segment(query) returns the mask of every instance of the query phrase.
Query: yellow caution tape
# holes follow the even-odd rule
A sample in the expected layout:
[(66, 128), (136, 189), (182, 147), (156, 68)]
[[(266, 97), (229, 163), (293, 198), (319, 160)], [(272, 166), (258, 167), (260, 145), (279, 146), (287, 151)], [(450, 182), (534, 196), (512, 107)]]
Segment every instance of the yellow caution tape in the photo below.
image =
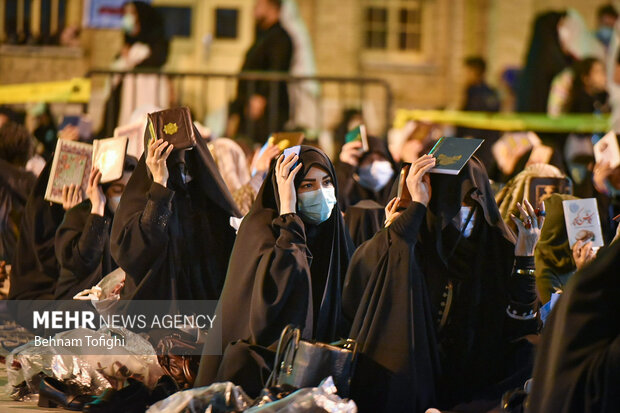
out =
[(480, 129), (506, 131), (566, 132), (582, 133), (605, 132), (609, 130), (610, 120), (608, 115), (580, 114), (563, 115), (555, 117), (550, 117), (544, 114), (520, 113), (501, 113), (429, 110), (411, 110), (401, 109), (397, 111), (394, 123), (394, 128), (402, 128), (408, 120), (421, 121)]
[(75, 78), (70, 80), (66, 81), (3, 85), (0, 86), (0, 104), (15, 104), (39, 102), (56, 102), (79, 103), (88, 103), (90, 99), (91, 89), (91, 83), (90, 79), (82, 78)]

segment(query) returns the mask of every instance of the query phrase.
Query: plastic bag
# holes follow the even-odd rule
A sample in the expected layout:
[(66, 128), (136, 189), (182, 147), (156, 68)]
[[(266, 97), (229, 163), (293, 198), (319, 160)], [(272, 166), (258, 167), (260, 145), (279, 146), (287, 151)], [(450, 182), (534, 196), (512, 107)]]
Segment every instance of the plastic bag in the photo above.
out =
[(240, 412), (244, 411), (251, 405), (252, 399), (246, 395), (242, 388), (230, 382), (224, 382), (220, 383), (215, 383), (207, 387), (201, 387), (178, 392), (165, 399), (158, 402), (150, 407), (147, 412), (152, 413), (213, 413)]
[(85, 343), (87, 334), (93, 341), (100, 337), (109, 338), (114, 334), (124, 338), (126, 346), (106, 351), (104, 347), (95, 355), (80, 354), (82, 346), (36, 346), (34, 342), (15, 348), (7, 358), (7, 371), (8, 381), (11, 386), (18, 387), (25, 381), (31, 393), (39, 393), (34, 379), (39, 373), (75, 384), (88, 394), (100, 394), (105, 388), (118, 387), (130, 376), (143, 382), (152, 389), (163, 373), (151, 344), (141, 336), (124, 329), (103, 328), (97, 331), (81, 328), (55, 334), (54, 339), (70, 340), (75, 339)]
[(99, 283), (89, 289), (84, 290), (80, 292), (73, 297), (74, 300), (90, 300), (92, 304), (100, 315), (105, 316), (111, 315), (116, 313), (117, 306), (120, 299), (120, 292), (124, 287), (126, 277), (126, 273), (119, 267), (101, 279)]
[(250, 413), (324, 413), (357, 413), (357, 407), (354, 401), (342, 399), (336, 394), (337, 390), (335, 385), (331, 376), (322, 381), (318, 388), (303, 388), (280, 400), (260, 406), (250, 408), (245, 412)]

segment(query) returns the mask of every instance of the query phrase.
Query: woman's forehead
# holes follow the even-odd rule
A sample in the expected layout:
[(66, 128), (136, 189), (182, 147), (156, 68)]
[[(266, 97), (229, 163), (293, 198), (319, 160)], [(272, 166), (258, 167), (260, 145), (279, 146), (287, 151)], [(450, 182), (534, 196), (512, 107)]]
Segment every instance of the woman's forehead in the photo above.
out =
[(323, 167), (319, 165), (312, 165), (306, 174), (305, 173), (304, 179), (321, 179), (325, 177), (326, 176), (330, 176), (329, 172)]

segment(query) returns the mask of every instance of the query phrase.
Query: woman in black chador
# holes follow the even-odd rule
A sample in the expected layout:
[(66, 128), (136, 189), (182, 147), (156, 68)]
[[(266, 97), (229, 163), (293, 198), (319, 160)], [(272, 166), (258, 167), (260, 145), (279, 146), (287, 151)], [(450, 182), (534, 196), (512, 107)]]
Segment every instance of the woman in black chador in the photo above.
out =
[(218, 300), (223, 285), (228, 261), (234, 240), (234, 231), (230, 224), (230, 216), (239, 216), (236, 207), (203, 140), (196, 129), (196, 146), (188, 150), (175, 150), (173, 146), (160, 139), (145, 146), (147, 151), (140, 160), (123, 194), (114, 218), (111, 235), (111, 247), (112, 259), (135, 281), (136, 289), (130, 298), (157, 300), (171, 299), (188, 300)]
[(328, 342), (346, 335), (348, 331), (341, 316), (341, 302), (342, 284), (351, 252), (351, 242), (345, 227), (336, 199), (338, 188), (332, 163), (320, 149), (301, 145), (299, 155), (281, 156), (269, 173), (250, 211), (241, 224), (231, 259), (225, 286), (221, 296), (219, 313), (222, 319), (222, 346), (227, 348), (223, 356), (203, 356), (196, 385), (206, 385), (218, 381), (230, 380), (242, 386), (247, 393), (255, 396), (262, 388), (271, 364), (259, 350), (275, 346), (284, 327), (289, 324), (300, 327), (304, 338)]
[(137, 159), (128, 155), (125, 158), (123, 175), (119, 179), (105, 184), (100, 184), (101, 172), (95, 169), (90, 172), (89, 183), (86, 193), (88, 199), (80, 203), (66, 212), (63, 220), (56, 233), (55, 242), (55, 249), (57, 258), (60, 265), (60, 275), (57, 282), (55, 292), (55, 298), (61, 300), (71, 300), (74, 295), (98, 283), (105, 276), (118, 267), (110, 255), (110, 237), (111, 223), (123, 191), (137, 163)]
[(399, 411), (424, 412), (428, 407), (451, 408), (455, 411), (486, 411), (498, 404), (503, 391), (523, 384), (531, 371), (531, 346), (524, 336), (537, 333), (535, 278), (533, 274), (533, 253), (543, 220), (527, 203), (520, 209), (524, 221), (514, 218), (520, 232), (515, 246), (515, 236), (503, 221), (493, 198), (485, 168), (473, 157), (457, 176), (426, 174), (436, 163), (432, 155), (424, 155), (413, 164), (407, 178), (407, 186), (414, 200), (405, 210), (388, 217), (389, 226), (360, 246), (352, 258), (345, 284), (343, 307), (345, 315), (354, 319), (350, 337), (359, 341), (361, 353), (352, 387), (353, 397), (362, 411)]
[(620, 312), (620, 285), (617, 281), (620, 264), (620, 242), (617, 235), (615, 241), (608, 247), (600, 250), (595, 260), (573, 275), (546, 323), (543, 332), (533, 377), (533, 385), (529, 400), (528, 412), (587, 413), (611, 413), (620, 411), (620, 324), (617, 319)]

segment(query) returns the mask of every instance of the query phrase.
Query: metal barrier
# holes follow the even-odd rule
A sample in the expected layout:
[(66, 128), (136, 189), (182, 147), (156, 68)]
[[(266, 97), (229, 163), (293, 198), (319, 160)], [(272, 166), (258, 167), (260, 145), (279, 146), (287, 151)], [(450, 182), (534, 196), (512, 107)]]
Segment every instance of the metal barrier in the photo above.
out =
[[(367, 121), (372, 117), (370, 129), (384, 137), (392, 122), (393, 93), (390, 85), (383, 79), (373, 78), (330, 76), (295, 76), (287, 73), (261, 72), (250, 72), (234, 73), (161, 71), (143, 69), (127, 71), (101, 70), (92, 70), (86, 75), (93, 80), (101, 76), (108, 80), (110, 85), (114, 84), (113, 79), (124, 78), (131, 75), (157, 75), (159, 80), (164, 79), (172, 86), (172, 105), (186, 105), (191, 107), (198, 119), (202, 119), (212, 111), (221, 109), (236, 97), (234, 84), (239, 81), (248, 82), (249, 95), (253, 94), (259, 82), (268, 82), (269, 86), (267, 101), (270, 109), (268, 123), (272, 133), (275, 126), (277, 113), (273, 109), (278, 107), (278, 92), (279, 84), (294, 85), (315, 85), (316, 94), (307, 97), (313, 102), (316, 113), (314, 124), (305, 126), (319, 133), (334, 123), (334, 119), (340, 120), (340, 113), (336, 118), (332, 110), (360, 109)], [(113, 99), (108, 99), (106, 110), (110, 113), (117, 113), (119, 109)], [(104, 129), (107, 135), (111, 135), (115, 126), (108, 116)], [(251, 120), (246, 126), (245, 132), (250, 136), (254, 125)], [(365, 114), (366, 108), (369, 106), (381, 113)], [(288, 118), (295, 119), (295, 103)], [(212, 90), (216, 90), (217, 96), (209, 95)], [(324, 105), (327, 100), (332, 107)], [(325, 120), (327, 114), (331, 119)], [(134, 102), (136, 92), (134, 88)]]

